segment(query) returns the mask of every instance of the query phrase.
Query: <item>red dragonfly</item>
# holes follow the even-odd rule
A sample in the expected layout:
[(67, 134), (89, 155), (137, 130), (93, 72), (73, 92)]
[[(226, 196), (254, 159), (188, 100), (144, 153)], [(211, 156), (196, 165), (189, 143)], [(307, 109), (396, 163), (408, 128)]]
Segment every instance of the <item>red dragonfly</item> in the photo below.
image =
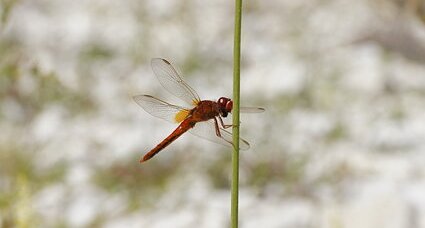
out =
[[(186, 83), (182, 79), (172, 65), (167, 60), (159, 58), (151, 59), (151, 66), (161, 85), (169, 92), (187, 103), (191, 108), (184, 107), (173, 105), (149, 95), (138, 95), (133, 97), (136, 103), (142, 107), (145, 111), (154, 116), (173, 123), (180, 123), (180, 125), (166, 138), (142, 158), (140, 162), (146, 161), (150, 159), (188, 130), (193, 134), (214, 142), (229, 146), (233, 146), (231, 133), (225, 129), (233, 126), (224, 124), (222, 117), (227, 117), (232, 110), (233, 104), (231, 99), (224, 97), (219, 98), (217, 101), (201, 100), (195, 90)], [(239, 111), (254, 113), (263, 112), (264, 108), (245, 107), (241, 107)], [(245, 150), (250, 147), (247, 141), (240, 139), (240, 149)]]

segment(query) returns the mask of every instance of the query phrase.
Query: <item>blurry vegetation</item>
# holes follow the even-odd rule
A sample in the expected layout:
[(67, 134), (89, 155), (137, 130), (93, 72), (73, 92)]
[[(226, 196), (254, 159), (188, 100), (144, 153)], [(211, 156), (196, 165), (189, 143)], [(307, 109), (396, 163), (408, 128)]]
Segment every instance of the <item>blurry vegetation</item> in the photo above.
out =
[(342, 139), (347, 136), (346, 135), (347, 133), (345, 128), (342, 122), (337, 122), (333, 127), (327, 134), (325, 140), (326, 141), (330, 143), (338, 141)]
[(129, 212), (143, 208), (147, 208), (152, 207), (165, 192), (169, 191), (168, 186), (173, 184), (173, 180), (178, 180), (183, 174), (180, 173), (181, 166), (177, 165), (182, 163), (178, 157), (166, 164), (154, 161), (156, 160), (148, 161), (151, 163), (157, 163), (144, 166), (134, 160), (134, 157), (130, 157), (132, 158), (126, 162), (121, 161), (114, 163), (107, 167), (98, 168), (93, 178), (93, 182), (104, 190), (113, 194), (118, 193), (125, 195), (127, 199), (127, 210)]
[(36, 105), (32, 107), (38, 111), (43, 109), (45, 105), (58, 104), (65, 107), (72, 114), (78, 113), (79, 115), (95, 110), (95, 105), (94, 103), (87, 94), (75, 91), (63, 85), (53, 73), (44, 74), (40, 72), (36, 66), (31, 69), (31, 70), (38, 86), (38, 88), (33, 95), (25, 96), (21, 101), (25, 100), (25, 106)]
[[(8, 126), (15, 126), (14, 131), (25, 127), (22, 133), (35, 117), (44, 111), (49, 106), (55, 104), (66, 108), (70, 115), (78, 113), (79, 115), (94, 109), (94, 104), (86, 94), (71, 89), (61, 83), (54, 72), (45, 73), (40, 70), (36, 62), (29, 61), (30, 58), (17, 39), (1, 37), (0, 42), (0, 103), (7, 102), (20, 108), (20, 116), (13, 113), (8, 113), (7, 106), (0, 105), (0, 120)], [(36, 226), (37, 216), (32, 207), (32, 197), (40, 191), (51, 185), (62, 182), (69, 166), (65, 161), (56, 163), (48, 167), (41, 167), (36, 163), (39, 150), (42, 146), (34, 142), (24, 143), (32, 141), (16, 134), (12, 141), (10, 132), (2, 132), (4, 137), (0, 144), (0, 227), (31, 227)], [(7, 1), (1, 3), (10, 4), (17, 1)], [(12, 10), (7, 7), (2, 10)], [(2, 19), (7, 16), (3, 14)]]
[(320, 185), (334, 186), (336, 190), (340, 190), (338, 188), (344, 184), (343, 182), (347, 180), (353, 180), (357, 178), (362, 175), (364, 174), (362, 173), (354, 172), (347, 162), (342, 162), (330, 168), (324, 173), (324, 174), (319, 177), (321, 178), (316, 179), (314, 183), (312, 183), (312, 186), (322, 186)]
[[(0, 97), (2, 100), (7, 99), (12, 101), (19, 105), (24, 110), (25, 120), (29, 120), (35, 116), (45, 108), (53, 104), (57, 104), (66, 107), (70, 114), (89, 112), (95, 107), (88, 94), (73, 90), (61, 83), (54, 72), (44, 73), (40, 70), (36, 63), (29, 63), (28, 58), (20, 49), (17, 43), (7, 40), (0, 40), (0, 49), (2, 60), (0, 63)], [(32, 87), (30, 92), (23, 92), (21, 86), (29, 83)], [(4, 113), (4, 110), (0, 110), (2, 114)], [(28, 80), (23, 83), (22, 80)]]
[[(247, 187), (251, 188), (258, 192), (259, 195), (263, 195), (267, 190), (269, 185), (277, 185), (281, 188), (286, 188), (284, 194), (295, 195), (304, 195), (309, 194), (309, 186), (315, 183), (303, 183), (305, 165), (307, 164), (309, 157), (307, 156), (290, 156), (288, 155), (283, 159), (270, 158), (266, 159), (260, 159), (257, 161), (248, 161), (242, 157), (241, 164), (241, 185)], [(229, 163), (228, 156), (221, 156), (221, 158), (209, 164), (205, 169), (209, 177), (213, 187), (217, 189), (226, 189), (230, 188), (230, 179), (229, 175), (230, 169), (227, 165)]]
[(80, 58), (82, 63), (90, 63), (97, 60), (106, 60), (111, 58), (114, 54), (114, 50), (112, 50), (108, 47), (106, 45), (96, 44), (98, 43), (94, 43), (87, 45), (81, 53)]
[(215, 162), (209, 163), (205, 170), (210, 179), (211, 182), (213, 187), (217, 189), (229, 189), (231, 184), (230, 180), (230, 176), (229, 176), (231, 171), (230, 167), (228, 165), (230, 156), (223, 155), (217, 160)]
[(392, 0), (388, 1), (380, 1), (381, 4), (387, 4), (392, 6), (400, 11), (405, 11), (415, 16), (419, 19), (425, 24), (425, 1), (421, 0)]
[(29, 153), (22, 147), (0, 144), (0, 178), (1, 182), (0, 189), (0, 216), (2, 224), (0, 223), (1, 227), (33, 227), (35, 220), (35, 213), (32, 209), (32, 196), (48, 186), (62, 181), (66, 173), (67, 167), (66, 163), (60, 162), (55, 164), (51, 167), (43, 169), (38, 167), (34, 162), (37, 155), (35, 152)]
[(304, 195), (308, 194), (308, 189), (303, 182), (305, 166), (308, 161), (308, 157), (304, 156), (298, 156), (296, 157), (287, 155), (285, 159), (269, 159), (256, 162), (246, 166), (243, 170), (246, 174), (246, 180), (244, 184), (251, 187), (257, 191), (259, 195), (263, 195), (267, 190), (269, 185), (279, 186), (280, 189), (285, 189), (284, 194), (293, 195)]
[(0, 28), (6, 24), (10, 14), (13, 8), (19, 1), (20, 0), (4, 0), (0, 1)]
[[(31, 185), (31, 189), (36, 191), (50, 184), (55, 183), (62, 180), (67, 169), (67, 165), (65, 163), (59, 162), (50, 167), (46, 170), (40, 168), (34, 163), (37, 153), (34, 151), (14, 146), (0, 145), (0, 160), (1, 164), (0, 169), (0, 176), (9, 183), (13, 183), (18, 176), (23, 176), (28, 179), (32, 181)], [(13, 184), (8, 186), (14, 186)]]
[(32, 218), (31, 199), (31, 195), (29, 186), (29, 182), (26, 176), (22, 175), (20, 175), (17, 179), (17, 186), (18, 196), (17, 203), (15, 204), (17, 217), (16, 219), (17, 227), (23, 227), (21, 228), (31, 227), (32, 224), (34, 224), (34, 219)]

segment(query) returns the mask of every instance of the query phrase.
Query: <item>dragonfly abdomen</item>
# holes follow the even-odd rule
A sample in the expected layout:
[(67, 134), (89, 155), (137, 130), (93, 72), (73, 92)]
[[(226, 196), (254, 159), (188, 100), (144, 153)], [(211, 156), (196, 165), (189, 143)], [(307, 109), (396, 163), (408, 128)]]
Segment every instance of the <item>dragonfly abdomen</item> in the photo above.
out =
[(154, 148), (145, 155), (140, 161), (140, 163), (141, 163), (150, 159), (178, 138), (187, 131), (195, 126), (196, 122), (191, 119), (192, 118), (187, 118), (165, 139)]

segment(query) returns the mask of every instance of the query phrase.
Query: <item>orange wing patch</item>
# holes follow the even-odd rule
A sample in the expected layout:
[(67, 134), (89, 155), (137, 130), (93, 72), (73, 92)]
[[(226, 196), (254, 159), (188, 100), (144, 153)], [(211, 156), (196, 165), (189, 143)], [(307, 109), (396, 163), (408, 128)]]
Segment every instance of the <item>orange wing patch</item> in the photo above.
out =
[(189, 114), (189, 110), (182, 110), (178, 112), (175, 116), (175, 118), (174, 118), (177, 123), (179, 123), (183, 121)]

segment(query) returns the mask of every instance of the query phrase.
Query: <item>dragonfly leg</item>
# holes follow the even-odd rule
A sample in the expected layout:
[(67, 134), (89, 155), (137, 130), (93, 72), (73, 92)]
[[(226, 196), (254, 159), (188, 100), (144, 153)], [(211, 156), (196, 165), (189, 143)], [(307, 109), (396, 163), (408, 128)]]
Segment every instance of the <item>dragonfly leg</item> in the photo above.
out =
[(216, 135), (221, 138), (222, 138), (221, 135), (218, 122), (216, 118), (214, 118), (215, 127)]
[[(233, 142), (229, 140), (228, 140), (221, 136), (220, 130), (218, 122), (216, 118), (214, 118), (216, 133), (216, 135), (232, 145), (233, 148), (235, 148)], [(227, 128), (233, 126), (234, 125), (226, 125), (224, 124), (222, 118), (220, 117), (218, 117), (222, 126), (224, 127), (222, 128), (226, 128), (226, 127), (227, 126)]]
[(218, 118), (220, 121), (221, 126), (225, 129), (230, 128), (228, 127), (232, 127), (235, 125), (231, 124), (224, 124), (224, 121), (223, 120), (219, 115)]

